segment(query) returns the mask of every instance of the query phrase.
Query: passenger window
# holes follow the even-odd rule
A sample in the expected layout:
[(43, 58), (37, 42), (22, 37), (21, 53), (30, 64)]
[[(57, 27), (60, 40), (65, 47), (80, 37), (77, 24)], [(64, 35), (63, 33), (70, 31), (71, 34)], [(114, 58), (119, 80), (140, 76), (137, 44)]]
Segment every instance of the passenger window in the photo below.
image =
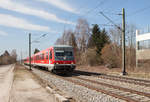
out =
[(44, 52), (42, 55), (42, 60), (44, 60)]
[(42, 60), (42, 53), (40, 56), (40, 60)]
[(51, 50), (49, 55), (51, 56), (48, 58), (52, 59), (52, 53)]
[(48, 59), (48, 52), (46, 52), (46, 59)]

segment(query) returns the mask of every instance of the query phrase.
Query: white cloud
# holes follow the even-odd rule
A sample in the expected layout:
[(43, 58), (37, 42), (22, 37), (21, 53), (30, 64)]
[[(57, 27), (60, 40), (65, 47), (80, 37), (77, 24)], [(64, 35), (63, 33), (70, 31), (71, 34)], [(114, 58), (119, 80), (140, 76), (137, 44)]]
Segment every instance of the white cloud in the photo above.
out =
[(54, 21), (61, 23), (67, 24), (71, 24), (74, 25), (74, 23), (69, 21), (64, 20), (57, 17), (56, 15), (42, 10), (28, 7), (22, 4), (18, 3), (15, 2), (15, 3), (11, 0), (1, 0), (0, 3), (0, 7), (6, 9), (13, 11), (14, 11), (25, 14), (30, 15), (36, 16), (41, 18), (44, 19)]
[(63, 10), (73, 13), (77, 14), (79, 13), (68, 4), (63, 1), (65, 0), (37, 0), (39, 1), (48, 3), (57, 7)]
[(5, 32), (0, 30), (0, 36), (7, 36), (9, 34)]
[(32, 24), (29, 22), (23, 19), (14, 17), (14, 16), (9, 15), (5, 14), (0, 14), (0, 25), (4, 26), (9, 27), (19, 28), (27, 30), (33, 30), (37, 31), (35, 30), (40, 31), (50, 31), (50, 28), (46, 26), (43, 26)]

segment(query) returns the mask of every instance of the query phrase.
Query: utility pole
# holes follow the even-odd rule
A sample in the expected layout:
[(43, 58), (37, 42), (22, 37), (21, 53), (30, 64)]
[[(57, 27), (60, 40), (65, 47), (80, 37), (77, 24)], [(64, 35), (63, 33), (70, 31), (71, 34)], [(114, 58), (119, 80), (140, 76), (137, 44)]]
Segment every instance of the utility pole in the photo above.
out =
[(122, 75), (126, 75), (127, 74), (126, 69), (126, 68), (125, 61), (126, 63), (125, 58), (125, 45), (126, 47), (125, 42), (125, 11), (123, 7), (122, 9)]
[(20, 64), (22, 64), (22, 51), (21, 49), (20, 56), (21, 56), (20, 59)]
[(29, 69), (32, 70), (31, 67), (31, 33), (29, 33)]

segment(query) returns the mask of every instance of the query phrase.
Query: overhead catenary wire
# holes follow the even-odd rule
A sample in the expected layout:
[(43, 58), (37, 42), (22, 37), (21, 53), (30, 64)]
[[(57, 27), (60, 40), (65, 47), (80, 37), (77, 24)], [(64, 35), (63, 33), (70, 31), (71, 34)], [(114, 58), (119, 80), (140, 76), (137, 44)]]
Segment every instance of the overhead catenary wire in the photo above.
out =
[(98, 4), (97, 6), (96, 6), (92, 9), (85, 13), (88, 14), (99, 7), (99, 6), (104, 4), (106, 1), (107, 0), (104, 0), (99, 3)]
[(115, 25), (107, 24), (99, 24), (97, 25), (104, 26), (113, 26)]
[(40, 41), (37, 41), (43, 37), (44, 37), (49, 33), (44, 33), (46, 34), (43, 34), (39, 37), (32, 41), (31, 43), (35, 43), (34, 42), (36, 43)]
[[(108, 0), (102, 0), (100, 1), (98, 0), (98, 2), (96, 6), (94, 8), (90, 9), (86, 12), (78, 16), (81, 17), (86, 17), (87, 16), (93, 11), (99, 7), (105, 4)], [(85, 7), (81, 6), (79, 10), (78, 8), (78, 12), (82, 12), (80, 11)], [(64, 28), (66, 29), (66, 24), (64, 24)], [(69, 19), (73, 17), (70, 17), (73, 15), (71, 15), (70, 14)], [(105, 25), (102, 26), (109, 26), (107, 25), (103, 24)]]
[(99, 13), (103, 16), (116, 27), (121, 30), (122, 30), (117, 24), (116, 25), (114, 21), (113, 21), (102, 12)]
[(81, 15), (82, 16), (84, 16), (87, 15), (85, 16), (89, 15), (89, 14), (100, 6), (102, 6), (104, 4), (106, 4), (104, 3), (108, 0), (104, 0), (100, 1), (94, 8), (88, 10), (88, 11)]
[(135, 11), (128, 15), (127, 16), (127, 17), (132, 16), (136, 14), (140, 13), (146, 10), (150, 9), (150, 5), (148, 6)]

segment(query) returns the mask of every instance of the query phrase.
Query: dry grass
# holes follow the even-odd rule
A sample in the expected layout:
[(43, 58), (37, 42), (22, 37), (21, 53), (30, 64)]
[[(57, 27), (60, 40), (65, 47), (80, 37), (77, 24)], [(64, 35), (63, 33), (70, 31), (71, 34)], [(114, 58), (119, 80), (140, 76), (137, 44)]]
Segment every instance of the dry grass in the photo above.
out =
[(129, 73), (129, 76), (137, 77), (142, 78), (150, 78), (150, 68), (144, 68), (140, 67), (142, 68), (135, 68), (132, 70), (128, 69)]
[[(120, 68), (114, 68), (110, 69), (105, 67), (106, 66), (92, 66), (94, 67), (88, 66), (77, 66), (76, 70), (77, 69), (78, 70), (91, 72), (102, 73), (107, 74), (120, 75), (122, 73), (122, 69)], [(141, 78), (145, 78), (149, 79), (150, 77), (150, 68), (127, 68), (127, 70), (126, 70), (128, 74), (127, 76)]]
[(32, 78), (33, 79), (42, 86), (45, 87), (46, 85), (47, 84), (43, 83), (43, 80), (42, 80), (33, 73), (31, 73), (33, 72), (23, 66), (18, 64), (15, 66), (15, 68), (14, 79), (19, 80), (26, 80), (28, 78)]

